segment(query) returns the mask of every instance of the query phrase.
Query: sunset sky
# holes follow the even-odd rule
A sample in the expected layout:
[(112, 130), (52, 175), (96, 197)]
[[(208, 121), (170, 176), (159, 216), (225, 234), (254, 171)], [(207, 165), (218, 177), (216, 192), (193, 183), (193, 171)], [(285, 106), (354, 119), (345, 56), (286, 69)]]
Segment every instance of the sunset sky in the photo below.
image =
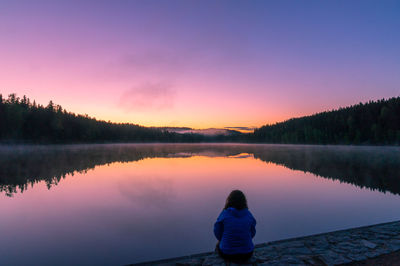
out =
[(25, 95), (45, 105), (51, 100), (70, 111), (113, 122), (130, 122), (148, 126), (187, 126), (197, 128), (242, 126), (252, 127), (371, 100), (400, 96), (400, 1), (160, 1), (12, 1), (0, 0), (0, 93), (6, 96), (14, 92), (20, 96)]

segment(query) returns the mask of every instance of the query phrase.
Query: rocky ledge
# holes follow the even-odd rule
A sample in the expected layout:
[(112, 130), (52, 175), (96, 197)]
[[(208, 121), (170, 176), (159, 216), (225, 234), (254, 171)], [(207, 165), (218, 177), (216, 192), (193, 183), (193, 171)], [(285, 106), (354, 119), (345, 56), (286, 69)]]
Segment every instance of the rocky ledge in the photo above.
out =
[[(256, 245), (254, 255), (249, 261), (241, 265), (337, 265), (360, 261), (390, 253), (400, 250), (400, 221), (374, 225), (302, 237), (270, 242), (263, 244)], [(211, 252), (164, 260), (155, 261), (137, 264), (138, 265), (198, 265), (236, 265), (238, 264), (226, 262), (215, 253)]]

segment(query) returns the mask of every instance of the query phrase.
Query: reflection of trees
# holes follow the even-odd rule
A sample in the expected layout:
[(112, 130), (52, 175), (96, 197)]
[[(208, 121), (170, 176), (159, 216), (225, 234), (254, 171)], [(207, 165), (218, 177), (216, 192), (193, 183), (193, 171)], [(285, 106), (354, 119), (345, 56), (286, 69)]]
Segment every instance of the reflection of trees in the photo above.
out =
[(362, 188), (367, 188), (384, 192), (391, 192), (395, 194), (400, 194), (400, 149), (396, 148), (372, 147), (338, 147), (333, 146), (329, 147), (319, 146), (282, 146), (278, 148), (275, 147), (266, 151), (254, 151), (254, 157), (266, 162), (271, 162), (282, 165), (293, 170), (300, 170), (305, 172), (309, 172), (315, 175), (356, 185)]
[(189, 157), (194, 155), (217, 156), (227, 156), (248, 153), (263, 161), (279, 164), (294, 170), (309, 172), (322, 177), (333, 179), (363, 187), (400, 194), (400, 149), (396, 148), (366, 147), (310, 146), (280, 145), (224, 145), (202, 144), (137, 144), (117, 144), (113, 145), (96, 145), (40, 146), (33, 147), (15, 146), (0, 147), (0, 190), (11, 196), (19, 190), (23, 192), (28, 186), (44, 180), (48, 187), (58, 184), (61, 178), (76, 172), (84, 172), (97, 166), (117, 162), (126, 162), (137, 161), (145, 158), (168, 157)]
[(126, 162), (137, 161), (145, 158), (166, 157), (186, 157), (205, 152), (219, 152), (223, 154), (229, 154), (229, 147), (218, 147), (214, 144), (215, 149), (207, 148), (201, 145), (184, 145), (162, 144), (157, 145), (147, 144), (111, 144), (109, 145), (66, 145), (44, 146), (8, 146), (0, 147), (0, 191), (3, 191), (10, 196), (20, 190), (22, 193), (29, 185), (33, 186), (36, 182), (45, 181), (48, 188), (53, 185), (57, 185), (59, 181), (67, 175), (76, 172), (80, 173), (92, 169), (96, 166), (117, 162)]

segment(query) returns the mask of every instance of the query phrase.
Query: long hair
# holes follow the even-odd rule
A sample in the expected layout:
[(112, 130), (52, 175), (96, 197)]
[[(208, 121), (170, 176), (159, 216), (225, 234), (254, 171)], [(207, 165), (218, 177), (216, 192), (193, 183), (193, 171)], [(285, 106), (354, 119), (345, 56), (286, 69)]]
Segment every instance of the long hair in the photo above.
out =
[(248, 208), (246, 198), (243, 192), (239, 190), (233, 190), (229, 195), (226, 200), (226, 203), (224, 209), (226, 209), (230, 207), (232, 207), (238, 210)]

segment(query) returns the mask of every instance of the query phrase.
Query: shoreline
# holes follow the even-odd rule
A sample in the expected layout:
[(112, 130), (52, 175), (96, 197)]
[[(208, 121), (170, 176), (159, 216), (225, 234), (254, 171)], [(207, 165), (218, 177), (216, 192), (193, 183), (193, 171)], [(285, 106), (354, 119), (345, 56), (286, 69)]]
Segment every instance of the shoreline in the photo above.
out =
[[(400, 251), (400, 221), (393, 221), (384, 223), (341, 230), (318, 234), (274, 241), (255, 245), (254, 254), (252, 258), (243, 265), (332, 265), (351, 264), (361, 262), (379, 257), (383, 255), (390, 256), (390, 254), (395, 252)], [(161, 265), (165, 266), (176, 265), (226, 265), (223, 259), (218, 256), (215, 252), (208, 252), (180, 257), (137, 263), (132, 265)], [(232, 263), (229, 265), (238, 265)]]

